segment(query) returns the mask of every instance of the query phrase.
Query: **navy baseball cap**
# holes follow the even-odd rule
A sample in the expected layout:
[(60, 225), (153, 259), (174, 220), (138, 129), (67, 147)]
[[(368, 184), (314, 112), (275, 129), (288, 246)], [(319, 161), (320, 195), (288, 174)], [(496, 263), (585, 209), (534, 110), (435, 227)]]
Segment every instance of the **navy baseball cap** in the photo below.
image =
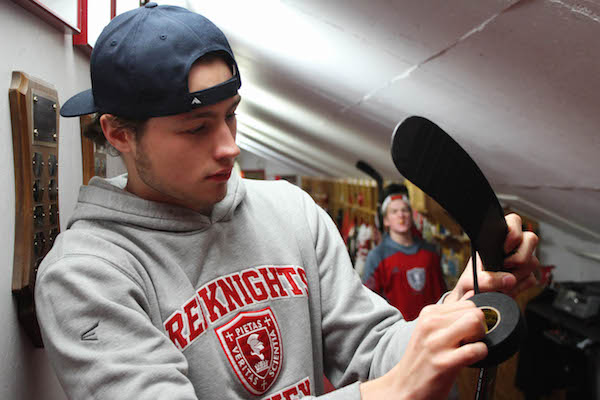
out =
[[(213, 104), (236, 95), (242, 83), (233, 53), (223, 32), (210, 21), (201, 15), (180, 7), (161, 5), (151, 2), (142, 7), (121, 14), (113, 19), (102, 31), (92, 52), (90, 65), (92, 89), (80, 93), (70, 98), (61, 108), (60, 113), (64, 118), (100, 112), (133, 119), (143, 119), (183, 113), (205, 105)], [(218, 54), (232, 67), (233, 77), (225, 82), (201, 91), (190, 93), (188, 86), (188, 74), (193, 63), (201, 57), (210, 53)]]

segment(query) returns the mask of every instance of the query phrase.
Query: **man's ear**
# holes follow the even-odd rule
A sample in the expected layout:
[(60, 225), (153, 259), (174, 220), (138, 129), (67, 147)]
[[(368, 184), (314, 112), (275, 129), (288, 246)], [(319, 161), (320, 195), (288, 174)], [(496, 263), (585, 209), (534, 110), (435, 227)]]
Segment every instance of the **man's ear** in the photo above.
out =
[(383, 218), (383, 222), (384, 228), (389, 228), (389, 221), (387, 216), (386, 214)]
[(131, 153), (135, 148), (135, 134), (128, 129), (125, 128), (115, 121), (114, 116), (109, 114), (105, 114), (100, 117), (100, 123), (103, 132), (108, 142), (117, 150), (122, 154)]

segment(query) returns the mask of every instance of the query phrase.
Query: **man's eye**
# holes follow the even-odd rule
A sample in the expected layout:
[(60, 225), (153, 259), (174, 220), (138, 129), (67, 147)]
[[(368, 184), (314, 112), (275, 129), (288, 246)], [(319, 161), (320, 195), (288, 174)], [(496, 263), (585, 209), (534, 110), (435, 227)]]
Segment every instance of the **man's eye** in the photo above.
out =
[(229, 120), (230, 120), (236, 117), (237, 114), (235, 113), (233, 113), (228, 115), (225, 117)]
[(186, 133), (195, 134), (199, 133), (205, 130), (205, 125), (202, 125), (195, 128), (187, 130)]

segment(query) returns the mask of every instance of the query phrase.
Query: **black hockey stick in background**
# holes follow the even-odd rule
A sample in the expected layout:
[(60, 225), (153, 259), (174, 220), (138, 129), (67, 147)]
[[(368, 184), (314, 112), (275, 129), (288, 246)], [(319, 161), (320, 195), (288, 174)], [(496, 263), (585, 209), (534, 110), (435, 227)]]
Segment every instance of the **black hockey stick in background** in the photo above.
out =
[(378, 196), (377, 207), (377, 228), (381, 233), (383, 230), (383, 222), (381, 212), (381, 205), (383, 201), (384, 187), (383, 188), (384, 182), (382, 176), (370, 165), (366, 162), (362, 160), (358, 160), (356, 164), (357, 168), (375, 180), (377, 189)]

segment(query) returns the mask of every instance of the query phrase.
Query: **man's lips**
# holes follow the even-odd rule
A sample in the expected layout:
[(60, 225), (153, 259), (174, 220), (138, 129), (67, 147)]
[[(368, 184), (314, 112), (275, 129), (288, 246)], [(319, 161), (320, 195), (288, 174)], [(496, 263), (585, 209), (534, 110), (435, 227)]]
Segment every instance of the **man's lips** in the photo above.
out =
[(216, 173), (212, 175), (208, 175), (206, 179), (216, 181), (226, 181), (230, 178), (232, 169), (226, 169), (228, 170), (223, 170)]

